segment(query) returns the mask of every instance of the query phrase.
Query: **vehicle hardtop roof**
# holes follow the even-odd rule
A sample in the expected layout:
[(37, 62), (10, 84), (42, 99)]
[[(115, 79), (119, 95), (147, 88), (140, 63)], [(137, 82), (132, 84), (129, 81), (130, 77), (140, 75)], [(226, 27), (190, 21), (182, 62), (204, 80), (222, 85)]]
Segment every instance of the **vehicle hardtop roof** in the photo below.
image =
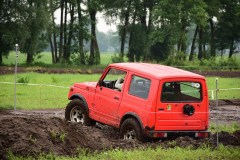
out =
[(144, 63), (114, 63), (109, 65), (121, 68), (135, 72), (141, 74), (148, 75), (157, 79), (170, 78), (178, 78), (183, 77), (192, 78), (196, 78), (205, 79), (203, 76), (187, 71), (180, 69), (168, 66), (156, 64)]

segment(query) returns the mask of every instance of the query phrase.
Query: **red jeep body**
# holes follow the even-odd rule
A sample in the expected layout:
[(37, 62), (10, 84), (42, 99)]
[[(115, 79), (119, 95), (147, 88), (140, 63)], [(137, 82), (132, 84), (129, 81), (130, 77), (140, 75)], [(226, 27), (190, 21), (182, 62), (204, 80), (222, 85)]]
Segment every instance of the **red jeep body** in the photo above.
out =
[[(90, 120), (116, 127), (121, 129), (123, 123), (128, 119), (133, 119), (139, 126), (140, 131), (142, 135), (150, 137), (159, 137), (161, 138), (169, 136), (173, 133), (189, 133), (196, 137), (205, 137), (210, 136), (207, 131), (209, 123), (208, 92), (205, 79), (203, 76), (179, 69), (162, 65), (142, 63), (116, 63), (108, 66), (100, 78), (99, 82), (95, 82), (75, 83), (70, 89), (68, 96), (69, 101), (70, 100), (78, 99), (84, 103), (84, 112)], [(124, 81), (121, 90), (115, 88), (114, 86), (119, 75), (124, 76)], [(111, 77), (108, 79), (105, 77)], [(67, 119), (71, 120), (69, 117)]]

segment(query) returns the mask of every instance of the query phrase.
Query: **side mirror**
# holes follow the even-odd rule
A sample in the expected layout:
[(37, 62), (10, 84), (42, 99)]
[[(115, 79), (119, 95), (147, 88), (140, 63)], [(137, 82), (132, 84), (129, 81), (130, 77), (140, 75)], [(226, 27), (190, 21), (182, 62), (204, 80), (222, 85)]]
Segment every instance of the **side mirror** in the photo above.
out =
[(103, 82), (104, 84), (103, 80), (100, 79), (98, 82), (98, 84), (100, 87), (103, 86)]

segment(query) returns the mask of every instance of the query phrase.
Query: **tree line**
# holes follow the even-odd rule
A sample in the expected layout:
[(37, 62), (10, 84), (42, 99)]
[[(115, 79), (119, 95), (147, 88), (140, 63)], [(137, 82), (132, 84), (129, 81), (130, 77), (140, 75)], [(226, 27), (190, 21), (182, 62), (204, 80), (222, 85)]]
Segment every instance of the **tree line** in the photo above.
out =
[[(27, 55), (26, 63), (30, 64), (34, 61), (34, 57), (49, 45), (50, 45), (52, 57), (52, 63), (66, 63), (70, 61), (72, 53), (78, 56), (79, 64), (86, 64), (91, 65), (100, 63), (100, 51), (97, 39), (96, 28), (97, 20), (96, 16), (98, 12), (101, 12), (109, 23), (119, 21), (117, 30), (119, 37), (119, 61), (123, 61), (125, 55), (130, 62), (139, 61), (158, 61), (173, 58), (181, 60), (188, 58), (189, 61), (196, 59), (200, 60), (215, 57), (217, 53), (223, 54), (224, 50), (229, 49), (229, 58), (231, 58), (240, 39), (240, 4), (239, 0), (233, 0), (229, 1), (223, 0), (113, 0), (21, 0), (17, 1), (11, 0), (2, 0), (0, 3), (0, 64), (4, 63), (2, 57), (8, 55), (13, 48), (15, 43), (19, 43), (21, 52)], [(60, 10), (60, 23), (56, 22), (55, 15), (57, 10)], [(89, 47), (85, 44), (90, 43)], [(192, 29), (195, 32), (191, 33)]]

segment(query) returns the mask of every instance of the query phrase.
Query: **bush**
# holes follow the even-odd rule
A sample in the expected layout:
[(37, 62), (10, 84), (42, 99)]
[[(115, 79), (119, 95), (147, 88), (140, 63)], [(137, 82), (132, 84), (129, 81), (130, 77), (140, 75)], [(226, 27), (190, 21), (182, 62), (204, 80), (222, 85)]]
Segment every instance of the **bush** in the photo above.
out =
[(26, 77), (21, 77), (17, 79), (17, 83), (21, 83), (25, 84), (29, 83), (30, 79), (28, 76), (24, 76)]
[(211, 59), (206, 60), (208, 59), (204, 59), (200, 61), (199, 65), (202, 66), (216, 67), (217, 66), (215, 58), (209, 58)]
[(235, 58), (229, 58), (226, 60), (222, 60), (222, 58), (219, 62), (219, 66), (224, 67), (222, 68), (227, 68), (231, 70), (232, 69), (238, 69), (239, 65), (239, 64)]
[(123, 62), (123, 57), (122, 57), (119, 55), (114, 54), (114, 56), (111, 56), (111, 59), (112, 63), (118, 63)]
[[(70, 60), (70, 64), (79, 65), (81, 65), (80, 58), (80, 54), (78, 53), (73, 53), (72, 55), (71, 53)], [(88, 52), (86, 51), (84, 51), (84, 56), (85, 64), (87, 64), (88, 63), (89, 55), (85, 54)]]
[(185, 66), (186, 65), (184, 60), (181, 60), (176, 57), (172, 56), (168, 56), (170, 57), (168, 59), (164, 61), (164, 64), (170, 66)]

